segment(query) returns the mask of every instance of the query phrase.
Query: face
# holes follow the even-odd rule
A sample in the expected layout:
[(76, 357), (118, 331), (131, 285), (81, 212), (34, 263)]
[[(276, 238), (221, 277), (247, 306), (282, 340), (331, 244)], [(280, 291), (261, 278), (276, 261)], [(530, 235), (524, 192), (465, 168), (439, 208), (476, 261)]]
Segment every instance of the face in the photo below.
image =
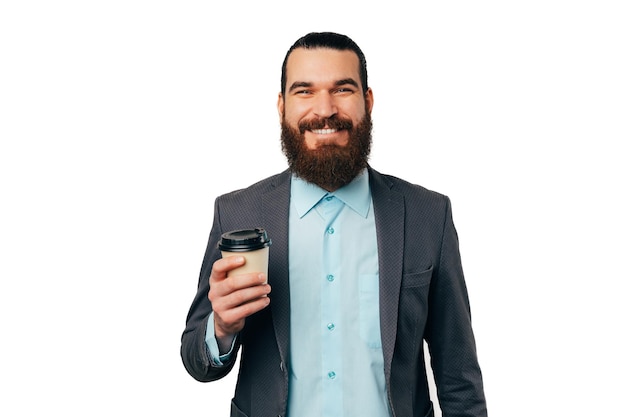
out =
[(320, 146), (330, 144), (344, 146), (348, 143), (349, 133), (346, 122), (351, 122), (353, 126), (359, 123), (367, 113), (371, 113), (373, 105), (373, 96), (371, 90), (363, 93), (359, 72), (359, 63), (357, 55), (351, 51), (341, 51), (325, 48), (308, 49), (298, 48), (293, 51), (287, 60), (285, 96), (279, 95), (278, 109), (282, 119), (290, 126), (302, 131), (307, 149), (316, 149)]
[(370, 115), (373, 104), (373, 96), (371, 90), (363, 93), (359, 73), (359, 63), (356, 54), (351, 51), (340, 51), (322, 48), (308, 50), (300, 48), (293, 51), (289, 57), (287, 64), (287, 79), (285, 96), (279, 95), (278, 107), (282, 126), (282, 145), (290, 166), (297, 175), (326, 189), (332, 191), (348, 183), (367, 166), (371, 141), (371, 122)]

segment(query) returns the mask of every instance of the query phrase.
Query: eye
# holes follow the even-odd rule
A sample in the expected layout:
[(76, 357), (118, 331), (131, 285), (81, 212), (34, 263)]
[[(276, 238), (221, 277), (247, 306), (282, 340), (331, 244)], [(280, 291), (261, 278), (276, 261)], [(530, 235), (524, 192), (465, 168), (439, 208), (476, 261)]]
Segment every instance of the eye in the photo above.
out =
[(336, 93), (339, 94), (345, 95), (352, 94), (354, 93), (354, 89), (353, 89), (349, 87), (340, 87), (335, 90)]
[(296, 95), (308, 95), (312, 94), (311, 90), (303, 89), (301, 90), (297, 90), (293, 93)]

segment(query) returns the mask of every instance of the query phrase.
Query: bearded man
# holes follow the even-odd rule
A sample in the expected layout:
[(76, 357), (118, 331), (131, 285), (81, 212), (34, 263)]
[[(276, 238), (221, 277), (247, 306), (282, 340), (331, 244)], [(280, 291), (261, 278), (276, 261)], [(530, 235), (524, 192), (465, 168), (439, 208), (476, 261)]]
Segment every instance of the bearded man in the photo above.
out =
[[(199, 381), (215, 381), (230, 372), (241, 349), (239, 374), (230, 416), (288, 416), (292, 417), (323, 416), (433, 416), (423, 351), (424, 341), (428, 344), (440, 407), (444, 416), (487, 416), (486, 406), (470, 316), (470, 307), (448, 197), (373, 170), (368, 163), (371, 144), (373, 93), (368, 86), (366, 60), (360, 48), (348, 36), (332, 33), (311, 33), (298, 40), (287, 53), (283, 63), (278, 108), (282, 128), (281, 143), (290, 169), (246, 188), (216, 198), (214, 221), (200, 275), (197, 294), (190, 309), (182, 338), (181, 355), (187, 371)], [(263, 227), (272, 240), (268, 274), (253, 273), (227, 278), (227, 273), (245, 262), (242, 257), (221, 258), (216, 244), (225, 231)]]

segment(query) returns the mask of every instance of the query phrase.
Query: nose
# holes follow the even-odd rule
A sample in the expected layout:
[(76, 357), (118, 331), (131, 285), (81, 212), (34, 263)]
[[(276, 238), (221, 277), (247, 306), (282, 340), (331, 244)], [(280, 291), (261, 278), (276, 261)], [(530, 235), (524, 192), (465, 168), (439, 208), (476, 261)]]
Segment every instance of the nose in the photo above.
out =
[(313, 111), (315, 115), (319, 118), (329, 118), (337, 113), (337, 109), (336, 105), (332, 96), (329, 92), (323, 91), (318, 94), (315, 98), (314, 106)]

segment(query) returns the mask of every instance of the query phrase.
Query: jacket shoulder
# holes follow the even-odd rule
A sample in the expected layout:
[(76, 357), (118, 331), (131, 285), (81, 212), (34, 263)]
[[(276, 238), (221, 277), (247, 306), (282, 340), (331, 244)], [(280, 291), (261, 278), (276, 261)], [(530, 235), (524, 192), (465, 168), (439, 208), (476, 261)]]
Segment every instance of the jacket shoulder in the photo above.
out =
[(257, 198), (261, 195), (287, 184), (288, 185), (291, 177), (289, 171), (284, 171), (261, 180), (245, 188), (235, 190), (217, 197), (217, 201), (224, 203), (234, 202), (235, 203), (239, 203)]
[(408, 201), (416, 201), (429, 202), (433, 204), (440, 204), (449, 205), (449, 197), (436, 191), (431, 190), (425, 187), (408, 181), (389, 174), (384, 174), (371, 169), (370, 173), (374, 185), (377, 184), (389, 189), (391, 192), (400, 193)]

